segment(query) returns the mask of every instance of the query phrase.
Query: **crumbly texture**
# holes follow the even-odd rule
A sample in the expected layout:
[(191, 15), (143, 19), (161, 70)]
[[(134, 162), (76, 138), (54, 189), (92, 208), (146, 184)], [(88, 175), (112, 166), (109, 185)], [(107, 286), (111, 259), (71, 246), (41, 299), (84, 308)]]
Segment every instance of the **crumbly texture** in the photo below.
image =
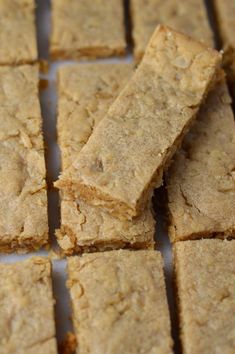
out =
[(70, 254), (84, 252), (90, 252), (124, 248), (132, 248), (139, 249), (143, 248), (154, 249), (155, 221), (150, 206), (145, 209), (139, 217), (131, 221), (127, 220), (120, 220), (103, 211), (98, 208), (91, 206), (84, 202), (74, 200), (69, 196), (62, 195), (61, 208), (61, 228), (55, 232), (60, 246), (66, 254)]
[(64, 174), (57, 183), (59, 187), (68, 190), (71, 194), (79, 196), (91, 204), (108, 209), (111, 214), (120, 218), (130, 219), (140, 214), (150, 198), (153, 188), (161, 185), (163, 171), (197, 113), (199, 107), (209, 87), (215, 76), (220, 60), (219, 53), (184, 35), (165, 26), (159, 26), (151, 40), (143, 60), (128, 83), (111, 106), (106, 115), (70, 167)]
[(196, 123), (185, 138), (181, 150), (176, 153), (174, 160), (167, 174), (168, 207), (169, 209), (169, 233), (172, 241), (206, 237), (234, 237), (235, 233), (235, 135), (234, 117), (231, 106), (231, 100), (225, 83), (218, 85), (209, 95), (198, 116)]
[(124, 353), (128, 354), (143, 353), (165, 354), (172, 353), (172, 341), (170, 333), (170, 322), (165, 289), (162, 258), (159, 252), (153, 251), (134, 251), (121, 250), (101, 253), (85, 254), (80, 257), (72, 257), (68, 259), (69, 286), (72, 303), (74, 327), (78, 343), (77, 354), (101, 354), (105, 353), (114, 354)]
[(204, 0), (152, 0), (148, 1), (144, 0), (131, 0), (131, 15), (133, 26), (134, 54), (136, 60), (139, 61), (143, 55), (148, 42), (157, 25), (160, 24), (165, 24), (175, 29), (187, 34), (200, 41), (204, 42), (212, 47), (214, 44), (212, 29), (210, 27)]
[(0, 142), (0, 198), (1, 202), (0, 215), (0, 252), (11, 252), (16, 251), (21, 252), (34, 250), (48, 242), (47, 203), (43, 141), (41, 129), (42, 122), (38, 97), (38, 70), (37, 66), (26, 65), (17, 67), (0, 66), (0, 115), (1, 119)]
[(235, 31), (235, 2), (230, 0), (214, 0), (213, 5), (214, 3), (219, 32), (222, 42), (224, 51), (223, 62), (224, 60), (224, 65), (228, 75), (228, 79), (232, 85), (233, 91), (235, 95), (235, 35), (234, 37)]
[(235, 241), (208, 240), (177, 242), (174, 246), (174, 251), (176, 278), (180, 315), (181, 336), (183, 347), (184, 354), (208, 354), (213, 353), (218, 354), (222, 353), (231, 354), (235, 352), (235, 245)]
[(0, 350), (1, 354), (27, 354), (40, 353), (57, 354), (55, 335), (54, 311), (53, 307), (54, 301), (52, 294), (51, 273), (51, 265), (48, 259), (40, 257), (33, 257), (24, 261), (12, 264), (6, 264), (0, 263), (0, 297), (1, 301), (0, 312)]
[(83, 57), (92, 58), (103, 57), (107, 57), (115, 55), (123, 55), (125, 52), (125, 38), (124, 15), (123, 0), (118, 0), (52, 0), (52, 31), (50, 43), (50, 51), (51, 55), (54, 59), (58, 58), (77, 59)]
[(36, 62), (37, 58), (36, 32), (35, 25), (35, 5), (34, 0), (0, 0), (0, 21), (1, 25), (0, 36), (0, 65), (16, 65)]
[[(86, 64), (82, 65), (73, 65), (68, 67), (64, 67), (59, 70), (58, 132), (58, 138), (61, 150), (62, 164), (63, 171), (69, 167), (91, 135), (94, 129), (101, 120), (116, 97), (126, 82), (130, 77), (133, 70), (133, 66), (129, 64)], [(85, 251), (90, 251), (130, 247), (139, 248), (153, 248), (154, 244), (155, 222), (149, 205), (140, 216), (132, 221), (121, 221), (100, 209), (91, 206), (82, 201), (77, 200), (67, 193), (64, 192), (60, 194), (61, 200), (61, 228), (56, 231), (57, 239), (60, 246), (66, 254), (70, 254)]]

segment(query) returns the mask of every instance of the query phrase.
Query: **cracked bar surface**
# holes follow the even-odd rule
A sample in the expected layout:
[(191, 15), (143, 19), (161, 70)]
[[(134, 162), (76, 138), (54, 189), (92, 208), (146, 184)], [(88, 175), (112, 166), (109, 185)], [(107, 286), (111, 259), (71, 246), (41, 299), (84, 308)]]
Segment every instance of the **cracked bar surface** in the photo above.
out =
[(235, 350), (235, 247), (235, 241), (209, 240), (198, 240), (194, 241), (177, 242), (174, 246), (174, 252), (176, 276), (178, 295), (178, 302), (180, 313), (180, 318), (181, 336), (183, 347), (183, 352), (188, 354), (217, 353), (233, 353)]
[(37, 58), (36, 32), (35, 25), (35, 4), (33, 0), (0, 0), (0, 21), (1, 25), (0, 38), (0, 65), (16, 65), (36, 62)]
[(0, 297), (1, 301), (0, 312), (0, 329), (1, 333), (0, 340), (0, 350), (1, 354), (10, 354), (14, 353), (25, 354), (41, 354), (45, 353), (52, 354), (57, 354), (55, 334), (54, 311), (54, 300), (52, 295), (51, 272), (51, 265), (48, 259), (40, 257), (32, 257), (30, 259), (12, 264), (0, 263)]
[(56, 185), (74, 195), (78, 195), (89, 203), (107, 209), (110, 213), (119, 218), (130, 219), (140, 214), (151, 195), (153, 188), (161, 185), (163, 171), (195, 117), (211, 83), (215, 78), (220, 60), (219, 53), (188, 37), (165, 26), (159, 26), (149, 43), (146, 53), (141, 63), (128, 83), (111, 106), (108, 112), (79, 154), (77, 158), (60, 178)]
[(68, 269), (69, 279), (68, 284), (72, 301), (73, 321), (78, 344), (77, 353), (115, 354), (124, 353), (128, 354), (135, 353), (148, 353), (165, 354), (172, 353), (172, 341), (170, 331), (170, 323), (163, 272), (163, 263), (160, 253), (156, 251), (136, 251), (120, 250), (101, 253), (84, 254), (80, 257), (69, 257), (68, 262)]
[(226, 0), (220, 1), (222, 0), (214, 0), (213, 5), (214, 3), (217, 20), (217, 23), (220, 36), (222, 41), (224, 51), (223, 62), (224, 60), (224, 65), (228, 75), (228, 79), (232, 86), (234, 96), (235, 94), (235, 1)]
[(50, 50), (51, 56), (55, 59), (59, 58), (68, 59), (78, 59), (84, 57), (89, 58), (106, 57), (124, 54), (126, 45), (125, 41), (124, 10), (122, 0), (68, 0), (52, 0), (52, 33), (50, 43)]
[(165, 24), (175, 29), (185, 33), (200, 41), (204, 42), (212, 47), (214, 46), (213, 35), (212, 29), (210, 27), (205, 4), (203, 0), (152, 0), (148, 1), (142, 0), (131, 0), (131, 14), (133, 26), (134, 54), (135, 58), (139, 61), (143, 55), (148, 42), (157, 25), (160, 24)]
[(195, 124), (183, 141), (182, 149), (176, 153), (172, 164), (167, 173), (168, 209), (169, 207), (169, 232), (171, 241), (190, 239), (205, 237), (234, 237), (235, 233), (235, 134), (234, 117), (231, 106), (231, 100), (226, 85), (223, 83), (217, 86), (209, 95), (205, 103), (201, 109)]
[(38, 97), (38, 70), (37, 66), (24, 65), (15, 67), (0, 66), (0, 119), (1, 123), (0, 140), (0, 198), (1, 202), (0, 215), (0, 252), (11, 252), (15, 251), (19, 252), (32, 251), (48, 243), (47, 201), (43, 139), (41, 128), (42, 122)]
[[(87, 64), (85, 65), (76, 65), (60, 68), (58, 77), (59, 85), (58, 116), (57, 130), (62, 159), (62, 169), (65, 170), (69, 167), (91, 135), (94, 129), (106, 113), (109, 107), (131, 75), (133, 71), (133, 66), (129, 64)], [(89, 205), (82, 201), (76, 200), (67, 193), (62, 191), (61, 195), (61, 228), (56, 231), (57, 239), (60, 246), (66, 254), (70, 254), (82, 251), (91, 251), (129, 247), (138, 248), (153, 248), (154, 242), (155, 222), (150, 207), (147, 207), (140, 217), (132, 221), (120, 221), (104, 211)]]

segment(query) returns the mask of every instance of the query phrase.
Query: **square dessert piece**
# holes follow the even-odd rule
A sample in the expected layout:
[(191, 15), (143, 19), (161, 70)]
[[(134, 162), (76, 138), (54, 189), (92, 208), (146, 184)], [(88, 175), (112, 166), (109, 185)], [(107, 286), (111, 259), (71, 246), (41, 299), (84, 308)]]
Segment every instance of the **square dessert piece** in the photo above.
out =
[(203, 42), (213, 47), (214, 46), (213, 33), (208, 20), (207, 12), (204, 0), (152, 0), (148, 1), (144, 0), (131, 0), (130, 4), (131, 8), (131, 15), (133, 26), (134, 54), (135, 58), (139, 61), (143, 55), (148, 42), (158, 24), (164, 24), (168, 25), (174, 29), (185, 33), (189, 35), (193, 38)]
[(169, 219), (169, 233), (172, 242), (180, 240), (192, 239), (204, 237), (220, 237), (224, 238), (231, 237), (235, 237), (235, 134), (234, 116), (231, 106), (231, 100), (225, 82), (218, 84), (209, 94), (204, 105), (201, 109), (195, 124), (183, 141), (182, 148), (174, 155), (174, 161), (171, 165), (167, 173), (166, 182), (168, 197)]
[(0, 339), (0, 352), (4, 354), (16, 353), (33, 354), (57, 354), (55, 334), (54, 309), (54, 301), (52, 293), (51, 272), (51, 265), (48, 259), (40, 257), (32, 257), (32, 258), (12, 264), (8, 264), (0, 263), (0, 297), (1, 301), (0, 312), (0, 328), (1, 332)]
[(221, 55), (216, 51), (188, 37), (165, 26), (159, 26), (150, 41), (144, 57), (134, 74), (115, 100), (87, 143), (82, 149), (73, 163), (62, 175), (56, 185), (60, 188), (68, 191), (71, 195), (78, 196), (90, 204), (104, 208), (111, 214), (122, 219), (131, 219), (139, 215), (145, 208), (151, 196), (153, 189), (161, 185), (163, 170), (166, 169), (172, 156), (195, 118), (199, 108), (214, 80), (221, 60)]
[(34, 0), (0, 0), (0, 21), (1, 25), (0, 36), (0, 65), (14, 65), (32, 63), (37, 60), (37, 47), (36, 40), (35, 17), (35, 4)]
[(177, 242), (174, 246), (174, 250), (176, 274), (176, 282), (178, 290), (178, 296), (180, 316), (181, 336), (183, 348), (183, 352), (188, 354), (231, 353), (235, 353), (235, 249), (235, 241), (212, 240), (204, 240)]
[(15, 251), (19, 252), (32, 251), (48, 243), (47, 200), (43, 139), (41, 127), (42, 121), (38, 96), (38, 66), (25, 65), (25, 66), (10, 67), (4, 66), (0, 67), (0, 121), (1, 125), (0, 138), (0, 198), (1, 202), (0, 215), (0, 252), (11, 252)]
[(163, 272), (163, 263), (160, 253), (156, 251), (136, 251), (121, 250), (101, 253), (84, 254), (80, 257), (70, 257), (68, 261), (69, 287), (72, 301), (73, 321), (78, 344), (77, 353), (101, 354), (105, 353), (114, 354), (148, 353), (165, 354), (172, 353), (172, 341), (170, 331), (170, 323)]
[(56, 59), (61, 58), (74, 59), (78, 59), (82, 57), (90, 58), (105, 57), (124, 54), (126, 45), (125, 40), (124, 13), (123, 0), (52, 0), (52, 31), (50, 43), (50, 51), (52, 58)]
[[(89, 64), (79, 65), (80, 64), (59, 68), (58, 83), (58, 122), (57, 126), (58, 134), (58, 139), (61, 151), (62, 163), (62, 172), (69, 167), (87, 141), (99, 122), (107, 112), (110, 106), (132, 74), (133, 70), (133, 66), (129, 64)], [(60, 246), (66, 254), (70, 254), (83, 251), (89, 251), (122, 248), (126, 247), (137, 248), (153, 248), (154, 242), (155, 224), (153, 216), (149, 205), (138, 218), (131, 221), (125, 220), (121, 221), (101, 209), (87, 204), (87, 203), (77, 199), (65, 192), (60, 192), (61, 204), (61, 227), (56, 233), (58, 242)]]

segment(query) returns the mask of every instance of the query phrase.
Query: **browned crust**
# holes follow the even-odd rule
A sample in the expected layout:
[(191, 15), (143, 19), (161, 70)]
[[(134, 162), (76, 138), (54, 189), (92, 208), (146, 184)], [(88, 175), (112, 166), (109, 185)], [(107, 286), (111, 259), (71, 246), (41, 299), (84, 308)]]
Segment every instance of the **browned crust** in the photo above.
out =
[(125, 48), (120, 48), (114, 49), (106, 47), (102, 47), (98, 48), (85, 48), (74, 50), (75, 49), (67, 50), (51, 50), (50, 55), (50, 56), (52, 60), (65, 59), (93, 59), (110, 57), (115, 56), (124, 56), (126, 51), (125, 52)]
[[(11, 237), (11, 241), (5, 241), (1, 240), (1, 235), (0, 238), (0, 253), (6, 253), (10, 254), (15, 252), (20, 254), (23, 253), (33, 252), (36, 251), (45, 246), (48, 245), (48, 235), (46, 232), (44, 235), (39, 238), (38, 236), (35, 236), (35, 238), (29, 238), (22, 241), (19, 239), (18, 235), (17, 235), (12, 238), (12, 235)], [(4, 238), (6, 238), (5, 236), (4, 234)]]
[(155, 243), (153, 239), (151, 240), (139, 242), (137, 241), (131, 242), (113, 239), (114, 240), (108, 240), (103, 241), (97, 240), (92, 243), (85, 244), (78, 244), (77, 241), (78, 241), (72, 230), (67, 227), (62, 227), (61, 229), (57, 229), (55, 233), (57, 238), (58, 243), (60, 243), (60, 239), (63, 239), (64, 236), (67, 235), (72, 245), (70, 249), (64, 250), (63, 248), (63, 253), (68, 256), (70, 255), (86, 253), (91, 253), (101, 251), (101, 252), (106, 251), (122, 249), (128, 249), (139, 250), (144, 249), (153, 250), (155, 246)]

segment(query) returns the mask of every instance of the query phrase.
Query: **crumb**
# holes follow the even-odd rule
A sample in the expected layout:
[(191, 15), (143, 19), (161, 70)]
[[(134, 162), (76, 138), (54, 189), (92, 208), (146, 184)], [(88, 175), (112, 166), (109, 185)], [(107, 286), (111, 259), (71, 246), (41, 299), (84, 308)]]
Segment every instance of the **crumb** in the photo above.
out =
[(74, 333), (70, 332), (67, 332), (66, 336), (62, 343), (59, 346), (59, 352), (62, 354), (69, 354), (75, 352), (77, 344), (77, 341)]
[(48, 80), (46, 79), (40, 79), (39, 84), (39, 88), (40, 90), (44, 90), (44, 89), (48, 88)]
[(52, 260), (59, 260), (64, 258), (65, 257), (64, 253), (60, 250), (59, 249), (55, 250), (51, 249), (49, 252), (48, 257)]
[(47, 60), (41, 59), (40, 59), (39, 63), (40, 71), (41, 73), (46, 74), (48, 73), (49, 69), (49, 62)]

